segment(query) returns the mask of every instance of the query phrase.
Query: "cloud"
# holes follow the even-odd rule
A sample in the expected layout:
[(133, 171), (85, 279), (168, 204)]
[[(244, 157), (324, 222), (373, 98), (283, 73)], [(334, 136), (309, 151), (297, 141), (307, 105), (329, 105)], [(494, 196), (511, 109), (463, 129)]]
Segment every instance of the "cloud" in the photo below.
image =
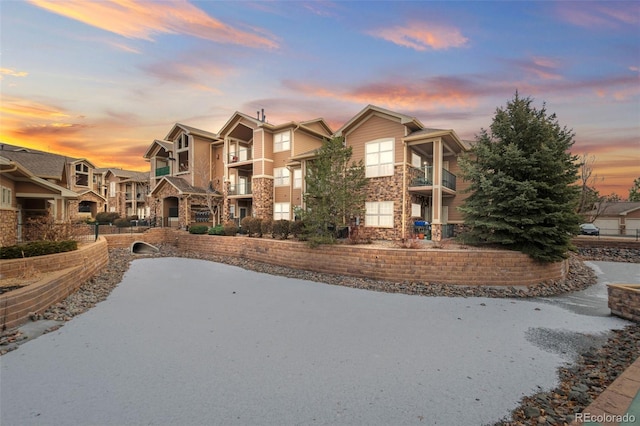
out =
[(534, 57), (526, 59), (521, 59), (510, 61), (510, 64), (524, 71), (528, 74), (544, 80), (560, 80), (564, 77), (558, 72), (558, 69), (560, 64), (558, 60), (547, 57)]
[(29, 100), (5, 96), (2, 103), (0, 106), (0, 112), (14, 116), (25, 118), (48, 119), (57, 119), (64, 118), (69, 116), (63, 109), (55, 106), (44, 104)]
[(4, 68), (0, 68), (0, 81), (6, 75), (14, 77), (25, 77), (29, 74), (28, 73), (23, 71), (16, 71), (12, 69)]
[(404, 25), (377, 29), (366, 32), (368, 35), (386, 40), (398, 45), (414, 49), (418, 51), (435, 50), (442, 50), (457, 47), (463, 47), (467, 44), (468, 39), (462, 35), (459, 29), (453, 27), (425, 22), (414, 21)]
[(279, 46), (274, 36), (259, 28), (251, 28), (247, 30), (239, 29), (215, 19), (200, 9), (185, 0), (167, 2), (123, 0), (99, 1), (73, 0), (58, 1), (46, 0), (30, 0), (31, 3), (46, 10), (125, 37), (153, 41), (155, 36), (161, 34), (178, 34), (196, 37), (220, 43), (239, 45), (250, 47), (274, 49)]
[(619, 28), (625, 26), (632, 26), (636, 29), (640, 22), (640, 3), (634, 2), (581, 2), (578, 8), (574, 2), (557, 2), (555, 10), (558, 17), (562, 20), (571, 24), (592, 29), (610, 29)]

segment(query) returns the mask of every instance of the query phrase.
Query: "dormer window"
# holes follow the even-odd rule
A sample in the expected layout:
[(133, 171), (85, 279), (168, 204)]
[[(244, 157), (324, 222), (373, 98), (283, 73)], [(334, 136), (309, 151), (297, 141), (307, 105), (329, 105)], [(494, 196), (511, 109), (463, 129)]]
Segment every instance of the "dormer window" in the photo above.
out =
[(75, 185), (80, 186), (89, 187), (89, 167), (85, 164), (80, 163), (75, 165)]

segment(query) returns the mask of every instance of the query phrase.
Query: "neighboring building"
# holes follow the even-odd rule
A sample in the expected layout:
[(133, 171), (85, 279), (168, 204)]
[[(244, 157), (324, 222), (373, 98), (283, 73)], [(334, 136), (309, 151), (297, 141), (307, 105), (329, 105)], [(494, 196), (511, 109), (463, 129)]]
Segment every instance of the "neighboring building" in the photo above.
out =
[[(67, 197), (64, 205), (56, 205), (55, 217), (59, 220), (79, 220), (95, 216), (96, 213), (105, 209), (106, 200), (101, 196), (94, 177), (95, 166), (86, 159), (77, 159), (41, 151), (8, 144), (0, 144), (0, 155), (9, 160), (17, 162), (34, 176), (76, 193), (75, 199)], [(25, 220), (30, 215), (39, 215), (45, 208), (38, 203), (38, 208), (24, 207)]]
[(119, 213), (121, 217), (131, 217), (136, 216), (141, 220), (146, 219), (149, 215), (149, 206), (147, 200), (149, 192), (149, 173), (125, 170), (114, 168), (109, 168), (103, 173), (102, 182), (104, 182), (104, 190), (108, 211)]
[(14, 245), (22, 240), (22, 226), (30, 218), (45, 216), (53, 217), (57, 221), (68, 221), (71, 205), (77, 206), (78, 194), (43, 178), (37, 176), (20, 163), (3, 156), (4, 152), (0, 152), (0, 246)]
[(600, 235), (622, 235), (633, 236), (640, 235), (640, 202), (603, 202), (595, 205), (594, 209), (584, 214), (585, 220), (592, 223), (600, 229)]
[(377, 239), (409, 238), (414, 232), (414, 221), (428, 221), (432, 226), (434, 239), (452, 236), (455, 225), (462, 225), (463, 219), (457, 208), (466, 197), (460, 193), (468, 185), (457, 180), (459, 154), (469, 149), (469, 144), (461, 140), (453, 130), (429, 129), (414, 117), (369, 105), (334, 133), (323, 119), (275, 125), (265, 122), (263, 113), (255, 118), (239, 112), (234, 113), (217, 134), (211, 133), (177, 123), (163, 140), (154, 140), (144, 156), (151, 164), (150, 177), (152, 202), (151, 215), (161, 218), (165, 225), (185, 227), (195, 222), (217, 223), (232, 220), (238, 222), (245, 216), (293, 220), (296, 207), (305, 208), (303, 199), (307, 162), (312, 161), (323, 141), (334, 136), (344, 136), (346, 145), (353, 148), (353, 161), (363, 160), (369, 180), (367, 187), (366, 214), (358, 221), (364, 228), (361, 232), (366, 236)]

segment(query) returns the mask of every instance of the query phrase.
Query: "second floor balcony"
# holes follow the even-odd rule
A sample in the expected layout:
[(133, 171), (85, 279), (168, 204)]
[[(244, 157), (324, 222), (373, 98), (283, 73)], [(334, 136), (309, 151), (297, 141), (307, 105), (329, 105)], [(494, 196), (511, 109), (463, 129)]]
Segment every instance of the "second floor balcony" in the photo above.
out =
[(230, 196), (245, 195), (251, 195), (252, 193), (251, 189), (251, 185), (250, 181), (245, 183), (235, 184), (230, 184), (229, 187), (228, 195)]
[(160, 167), (156, 168), (155, 172), (155, 176), (158, 177), (159, 177), (171, 174), (170, 173), (170, 166), (163, 166), (165, 167)]
[[(411, 167), (409, 171), (410, 179), (410, 187), (433, 187), (433, 166), (425, 166), (420, 168), (415, 167)], [(441, 183), (443, 187), (456, 191), (456, 175), (443, 168), (442, 171), (442, 181)]]
[(241, 148), (237, 150), (229, 152), (228, 157), (228, 163), (230, 164), (234, 163), (238, 163), (247, 161), (252, 160), (252, 152), (251, 148)]

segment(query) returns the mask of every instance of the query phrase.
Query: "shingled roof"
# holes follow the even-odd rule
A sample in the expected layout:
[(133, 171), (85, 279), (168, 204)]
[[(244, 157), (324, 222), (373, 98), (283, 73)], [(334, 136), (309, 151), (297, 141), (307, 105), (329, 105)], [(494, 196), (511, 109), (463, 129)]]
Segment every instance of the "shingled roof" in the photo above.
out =
[(30, 171), (35, 175), (42, 178), (61, 180), (63, 176), (64, 167), (66, 162), (71, 162), (81, 160), (76, 158), (62, 156), (60, 155), (3, 143), (0, 146), (0, 154), (4, 157), (18, 162)]

